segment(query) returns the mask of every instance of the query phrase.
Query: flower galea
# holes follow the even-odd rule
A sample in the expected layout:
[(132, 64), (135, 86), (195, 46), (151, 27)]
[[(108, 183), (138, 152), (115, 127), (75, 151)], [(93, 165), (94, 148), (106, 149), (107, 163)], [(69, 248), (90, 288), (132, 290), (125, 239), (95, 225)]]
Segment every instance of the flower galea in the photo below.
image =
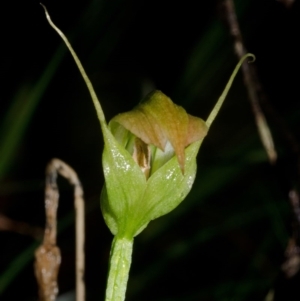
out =
[(201, 143), (207, 132), (207, 126), (202, 119), (187, 114), (183, 108), (175, 104), (164, 94), (160, 91), (154, 91), (145, 97), (143, 101), (131, 111), (117, 115), (110, 121), (108, 130), (110, 138), (105, 144), (103, 156), (104, 173), (106, 179), (101, 198), (101, 206), (105, 221), (113, 234), (118, 235), (132, 237), (136, 235), (144, 229), (150, 221), (169, 212), (179, 205), (191, 189), (196, 173), (196, 157)]

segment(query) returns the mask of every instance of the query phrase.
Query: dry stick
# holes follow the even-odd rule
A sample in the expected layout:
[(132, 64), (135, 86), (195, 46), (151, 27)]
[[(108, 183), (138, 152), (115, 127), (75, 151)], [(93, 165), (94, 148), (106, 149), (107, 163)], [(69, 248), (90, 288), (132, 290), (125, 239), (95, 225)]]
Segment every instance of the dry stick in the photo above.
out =
[(291, 8), (295, 1), (296, 0), (276, 0), (279, 2), (283, 3), (286, 7), (286, 8), (290, 9), (288, 8)]
[[(254, 69), (248, 64), (243, 63), (242, 67), (244, 78), (244, 82), (247, 89), (249, 98), (255, 118), (258, 129), (259, 134), (263, 145), (267, 153), (270, 163), (275, 163), (277, 158), (277, 154), (274, 145), (272, 136), (265, 117), (260, 106), (257, 91), (255, 80)], [(239, 60), (247, 53), (247, 51), (243, 43), (242, 37), (236, 15), (233, 0), (224, 0), (224, 6), (226, 11), (225, 16), (229, 26), (230, 32), (234, 40), (234, 50)]]
[[(243, 64), (243, 72), (246, 68), (246, 75), (249, 79), (249, 87), (252, 91), (251, 94), (256, 94), (256, 95), (253, 109), (254, 113), (257, 108), (261, 111), (260, 107), (256, 107), (259, 105), (259, 101), (263, 105), (264, 109), (273, 119), (283, 136), (286, 141), (287, 145), (296, 158), (297, 169), (298, 185), (300, 184), (300, 145), (295, 136), (291, 131), (285, 121), (281, 116), (274, 108), (269, 101), (266, 95), (263, 90), (253, 65)], [(227, 22), (229, 26), (230, 32), (234, 40), (234, 45), (235, 51), (238, 57), (242, 56), (246, 50), (243, 44), (242, 38), (237, 19), (235, 11), (234, 4), (232, 0), (224, 0), (223, 2), (225, 10), (225, 15)], [(247, 84), (245, 78), (245, 82), (247, 86)]]
[(290, 202), (293, 208), (294, 213), (296, 221), (300, 224), (300, 198), (296, 190), (291, 190), (289, 194), (289, 196)]
[[(297, 170), (297, 181), (300, 186), (300, 145), (296, 137), (290, 130), (287, 124), (280, 114), (278, 114), (274, 108), (268, 100), (258, 79), (254, 67), (247, 64), (243, 64), (243, 70), (246, 70), (245, 75), (245, 82), (249, 90), (249, 96), (253, 95), (256, 97), (252, 100), (250, 99), (253, 105), (253, 109), (254, 113), (258, 110), (260, 115), (261, 111), (259, 106), (258, 99), (259, 99), (269, 116), (271, 116), (276, 123), (284, 138), (290, 151), (292, 152), (295, 157), (296, 164)], [(235, 12), (234, 5), (232, 0), (225, 0), (224, 4), (226, 11), (226, 16), (229, 26), (231, 34), (234, 38), (235, 50), (238, 57), (242, 56), (246, 50), (243, 44), (241, 34), (237, 20)], [(300, 220), (298, 222), (299, 231), (300, 233)], [(290, 193), (292, 193), (292, 189)]]
[[(249, 96), (263, 144), (269, 156), (270, 163), (275, 163), (276, 155), (271, 134), (266, 123), (264, 126), (265, 118), (259, 104), (259, 100), (264, 103), (265, 108), (274, 119), (282, 132), (290, 149), (296, 157), (297, 171), (297, 181), (300, 185), (300, 146), (297, 140), (286, 124), (284, 120), (274, 109), (268, 102), (266, 96), (258, 79), (254, 68), (247, 64), (243, 64), (244, 80), (247, 87)], [(293, 269), (298, 271), (300, 267), (300, 251), (299, 247), (300, 219), (299, 214), (300, 210), (298, 192), (294, 189), (290, 189), (289, 196), (296, 223), (293, 232), (294, 232), (286, 251), (286, 261), (283, 265), (283, 269), (287, 277), (293, 274), (290, 270)], [(236, 15), (233, 0), (224, 0), (224, 7), (226, 11), (225, 15), (229, 26), (230, 32), (234, 40), (234, 47), (236, 54), (239, 58), (247, 52), (243, 44), (242, 37)], [(295, 256), (297, 256), (297, 260), (295, 262)], [(295, 265), (291, 268), (291, 263)], [(295, 201), (297, 198), (298, 202)]]
[(299, 271), (300, 267), (300, 248), (298, 244), (299, 240), (299, 234), (300, 228), (299, 230), (300, 220), (300, 198), (296, 190), (292, 189), (289, 193), (289, 197), (290, 203), (292, 207), (294, 215), (293, 232), (292, 236), (289, 240), (288, 245), (285, 251), (285, 260), (281, 267), (282, 270), (287, 278), (291, 278), (296, 275)]
[(36, 239), (40, 239), (43, 235), (43, 229), (39, 227), (35, 227), (30, 225), (30, 224), (18, 221), (11, 219), (3, 214), (0, 213), (0, 231), (8, 231), (18, 233), (22, 235), (27, 235), (31, 236)]
[(45, 204), (46, 216), (46, 223), (43, 243), (35, 252), (35, 273), (39, 288), (39, 301), (51, 301), (55, 300), (58, 293), (57, 277), (61, 260), (60, 249), (56, 245), (57, 221), (57, 214), (58, 200), (59, 196), (56, 181), (57, 174), (51, 170), (48, 170), (52, 167), (50, 163), (46, 170)]
[(46, 169), (45, 207), (46, 211), (46, 225), (43, 243), (35, 252), (36, 259), (35, 266), (35, 271), (39, 287), (39, 295), (40, 301), (51, 301), (55, 300), (58, 293), (57, 276), (61, 260), (60, 251), (56, 244), (57, 220), (57, 211), (59, 195), (56, 180), (58, 174), (66, 178), (70, 184), (74, 186), (74, 202), (76, 214), (76, 301), (85, 301), (84, 267), (84, 203), (82, 187), (76, 173), (69, 165), (58, 159), (52, 159)]

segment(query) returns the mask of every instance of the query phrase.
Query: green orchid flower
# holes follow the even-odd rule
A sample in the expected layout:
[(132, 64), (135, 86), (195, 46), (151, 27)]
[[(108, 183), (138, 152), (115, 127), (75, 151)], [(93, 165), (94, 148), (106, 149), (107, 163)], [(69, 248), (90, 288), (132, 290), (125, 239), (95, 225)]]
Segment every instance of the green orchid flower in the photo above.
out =
[(105, 222), (114, 236), (111, 249), (109, 270), (105, 301), (124, 301), (131, 262), (133, 243), (133, 238), (137, 235), (147, 226), (150, 221), (170, 212), (180, 204), (192, 187), (196, 174), (196, 157), (202, 142), (221, 107), (239, 68), (247, 57), (256, 58), (251, 54), (245, 55), (238, 63), (217, 103), (206, 121), (190, 115), (181, 107), (176, 105), (165, 95), (159, 91), (152, 92), (135, 108), (131, 111), (117, 115), (107, 125), (103, 112), (92, 85), (80, 61), (66, 37), (52, 22), (44, 6), (47, 20), (61, 37), (70, 51), (88, 88), (95, 107), (102, 131), (104, 142), (104, 149), (102, 158), (105, 183), (101, 195), (101, 208)]
[(167, 213), (177, 207), (190, 191), (196, 175), (196, 156), (201, 143), (207, 132), (208, 128), (202, 119), (190, 115), (181, 107), (176, 105), (165, 95), (158, 90), (148, 94), (138, 106), (131, 111), (116, 116), (110, 121), (108, 130), (115, 137), (106, 140), (103, 156), (103, 165), (105, 177), (105, 186), (102, 193), (101, 200), (102, 213), (109, 228), (114, 235), (131, 238), (135, 236), (145, 228), (150, 221)]

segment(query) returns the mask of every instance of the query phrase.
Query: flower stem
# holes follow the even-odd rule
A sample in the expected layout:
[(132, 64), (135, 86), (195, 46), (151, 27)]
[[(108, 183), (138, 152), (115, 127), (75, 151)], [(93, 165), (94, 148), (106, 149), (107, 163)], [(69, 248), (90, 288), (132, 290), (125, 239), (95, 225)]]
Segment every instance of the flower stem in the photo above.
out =
[(133, 246), (133, 239), (123, 238), (115, 236), (113, 240), (111, 249), (110, 258), (109, 271), (107, 284), (105, 301), (125, 301), (125, 296), (129, 274), (130, 267), (131, 263), (132, 252)]

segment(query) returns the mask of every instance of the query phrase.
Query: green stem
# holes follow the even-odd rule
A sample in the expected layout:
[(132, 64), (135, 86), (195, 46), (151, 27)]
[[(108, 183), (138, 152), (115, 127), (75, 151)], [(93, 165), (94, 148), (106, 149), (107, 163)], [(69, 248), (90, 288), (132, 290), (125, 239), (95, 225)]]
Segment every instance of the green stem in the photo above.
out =
[(105, 301), (125, 301), (125, 296), (129, 274), (130, 267), (131, 263), (132, 252), (133, 246), (133, 239), (122, 238), (115, 236), (113, 240), (111, 249), (109, 271), (107, 284)]

